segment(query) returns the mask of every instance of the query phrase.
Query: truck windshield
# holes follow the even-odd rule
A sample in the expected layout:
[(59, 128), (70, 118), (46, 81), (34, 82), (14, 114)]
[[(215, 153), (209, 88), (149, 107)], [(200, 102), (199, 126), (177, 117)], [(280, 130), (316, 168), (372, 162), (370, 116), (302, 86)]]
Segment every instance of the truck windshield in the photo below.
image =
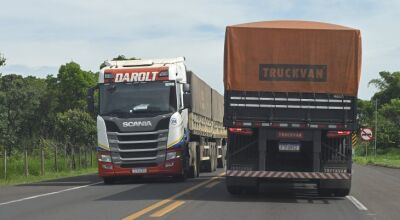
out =
[(168, 113), (176, 111), (177, 106), (176, 95), (176, 87), (174, 82), (160, 82), (125, 83), (105, 84), (100, 84), (100, 115), (114, 115), (124, 117), (130, 117), (134, 115), (153, 114), (159, 114)]

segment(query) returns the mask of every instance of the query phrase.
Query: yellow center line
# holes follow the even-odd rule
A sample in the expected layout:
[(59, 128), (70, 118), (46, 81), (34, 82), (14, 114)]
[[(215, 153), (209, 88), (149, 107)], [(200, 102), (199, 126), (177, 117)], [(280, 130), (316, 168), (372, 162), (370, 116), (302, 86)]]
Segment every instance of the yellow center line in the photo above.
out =
[(171, 204), (156, 212), (149, 216), (152, 217), (161, 217), (175, 209), (184, 204), (186, 202), (178, 200)]
[(143, 209), (123, 218), (123, 220), (134, 220), (140, 217), (153, 210), (158, 208), (175, 199), (179, 197), (197, 189), (219, 178), (224, 175), (225, 175), (225, 171), (217, 176), (213, 177), (198, 184), (193, 186), (174, 195), (168, 198), (157, 202)]
[(205, 186), (205, 188), (211, 188), (220, 183), (219, 181), (215, 181), (213, 182), (212, 182)]

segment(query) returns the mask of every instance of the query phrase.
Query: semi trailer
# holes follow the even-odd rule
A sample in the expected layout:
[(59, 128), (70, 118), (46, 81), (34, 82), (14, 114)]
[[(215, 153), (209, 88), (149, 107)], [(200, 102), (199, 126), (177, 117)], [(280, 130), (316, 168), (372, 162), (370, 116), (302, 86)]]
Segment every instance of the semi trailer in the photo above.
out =
[[(97, 139), (98, 173), (104, 180), (105, 185), (113, 183), (117, 177), (142, 176), (171, 176), (179, 180), (184, 180), (188, 177), (197, 177), (200, 171), (212, 172), (218, 166), (222, 167), (225, 149), (226, 130), (223, 126), (223, 97), (195, 74), (186, 70), (183, 57), (168, 59), (160, 59), (113, 61), (107, 61), (105, 66), (100, 72), (97, 86), (88, 90), (88, 103), (89, 111), (93, 112), (97, 119)], [(98, 96), (94, 94), (98, 90)], [(94, 97), (98, 97), (97, 102)]]
[(235, 25), (226, 27), (224, 59), (224, 81), (225, 93), (224, 126), (228, 129), (226, 185), (228, 191), (233, 194), (238, 194), (244, 191), (258, 192), (261, 185), (275, 183), (313, 183), (322, 195), (346, 196), (350, 193), (352, 173), (352, 150), (351, 133), (357, 130), (356, 107), (358, 88), (361, 72), (361, 39), (359, 30), (338, 25), (317, 22), (297, 21), (269, 21)]

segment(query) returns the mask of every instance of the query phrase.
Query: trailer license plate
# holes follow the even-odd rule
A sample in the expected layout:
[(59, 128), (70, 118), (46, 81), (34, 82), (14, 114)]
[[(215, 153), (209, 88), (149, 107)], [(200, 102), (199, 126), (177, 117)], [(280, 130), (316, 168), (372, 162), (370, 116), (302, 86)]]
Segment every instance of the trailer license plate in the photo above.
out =
[(132, 171), (133, 174), (140, 174), (147, 173), (147, 168), (133, 168)]
[(300, 143), (279, 143), (279, 151), (282, 152), (300, 152)]

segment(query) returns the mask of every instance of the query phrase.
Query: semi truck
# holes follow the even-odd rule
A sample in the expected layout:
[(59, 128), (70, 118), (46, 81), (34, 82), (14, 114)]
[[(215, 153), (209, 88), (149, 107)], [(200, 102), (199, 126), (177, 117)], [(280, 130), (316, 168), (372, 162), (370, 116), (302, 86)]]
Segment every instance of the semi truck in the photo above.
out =
[(350, 193), (352, 173), (352, 150), (351, 133), (357, 130), (356, 105), (358, 89), (361, 72), (361, 37), (359, 30), (334, 24), (306, 21), (266, 21), (227, 26), (226, 30), (224, 54), (224, 81), (225, 93), (224, 126), (228, 129), (226, 187), (231, 194), (239, 194), (245, 191), (254, 193), (259, 191), (261, 186), (286, 183), (312, 183), (321, 195), (330, 196), (346, 196)]
[(97, 139), (98, 173), (103, 179), (105, 184), (112, 184), (117, 177), (142, 176), (170, 176), (179, 180), (184, 180), (188, 177), (197, 177), (200, 171), (211, 172), (224, 165), (223, 159), (227, 133), (223, 125), (223, 107), (224, 97), (193, 73), (186, 70), (183, 57), (167, 59), (130, 60), (118, 61), (107, 61), (105, 67), (100, 70), (97, 86), (88, 90), (88, 109), (97, 117)]

